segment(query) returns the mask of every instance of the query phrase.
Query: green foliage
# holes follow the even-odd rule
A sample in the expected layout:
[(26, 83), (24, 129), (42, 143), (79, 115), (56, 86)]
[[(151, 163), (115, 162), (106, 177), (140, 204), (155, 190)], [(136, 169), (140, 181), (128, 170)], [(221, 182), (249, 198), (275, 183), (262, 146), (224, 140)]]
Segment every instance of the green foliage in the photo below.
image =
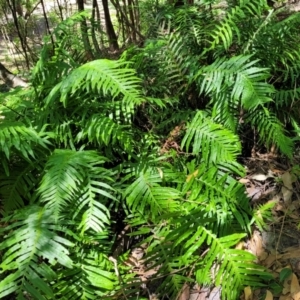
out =
[[(84, 63), (82, 45), (70, 45), (70, 33), (83, 16), (78, 14), (60, 24), (55, 31), (55, 48), (47, 42), (42, 50), (40, 59), (32, 71), (31, 84), (27, 91), (16, 90), (0, 98), (3, 115), (0, 125), (1, 182), (0, 187), (1, 212), (0, 249), (0, 298), (13, 293), (16, 299), (25, 299), (28, 295), (34, 299), (119, 299), (144, 297), (139, 278), (125, 263), (131, 249), (136, 243), (145, 246), (144, 267), (157, 270), (150, 281), (160, 281), (155, 292), (166, 299), (176, 299), (185, 284), (213, 285), (221, 287), (222, 299), (237, 299), (244, 285), (259, 286), (268, 275), (263, 268), (254, 263), (255, 257), (246, 251), (234, 249), (236, 244), (251, 233), (251, 226), (264, 227), (269, 216), (270, 203), (252, 210), (244, 188), (236, 179), (245, 172), (238, 160), (242, 152), (244, 129), (259, 136), (259, 143), (251, 146), (268, 148), (275, 145), (283, 155), (291, 157), (293, 152), (293, 135), (284, 128), (289, 125), (299, 134), (298, 98), (299, 52), (298, 13), (282, 21), (276, 10), (266, 13), (267, 5), (264, 0), (246, 1), (229, 1), (222, 12), (209, 3), (179, 8), (157, 5), (147, 14), (147, 18), (155, 20), (143, 48), (132, 47), (124, 52), (119, 60), (100, 59)], [(123, 227), (130, 228), (130, 246), (119, 249)]]
[[(1, 230), (1, 234), (7, 232), (5, 241), (1, 243), (0, 250), (7, 249), (2, 259), (1, 267), (2, 272), (9, 273), (0, 283), (1, 298), (15, 291), (18, 299), (24, 299), (23, 293), (25, 292), (31, 295), (36, 299), (46, 299), (45, 296), (52, 298), (54, 297), (53, 291), (47, 282), (50, 282), (56, 278), (56, 274), (50, 267), (57, 264), (68, 268), (72, 268), (72, 262), (67, 247), (73, 247), (72, 243), (57, 233), (63, 230), (60, 226), (55, 224), (51, 210), (35, 206), (31, 206), (13, 214), (14, 222), (10, 225)], [(10, 222), (11, 216), (2, 221)], [(48, 262), (46, 265), (45, 260)]]

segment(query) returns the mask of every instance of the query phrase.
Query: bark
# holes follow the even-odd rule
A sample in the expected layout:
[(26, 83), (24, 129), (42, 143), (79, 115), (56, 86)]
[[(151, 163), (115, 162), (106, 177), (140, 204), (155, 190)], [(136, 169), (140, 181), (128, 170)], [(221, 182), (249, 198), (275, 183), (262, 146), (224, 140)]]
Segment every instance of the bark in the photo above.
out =
[(106, 31), (108, 36), (110, 47), (111, 49), (115, 51), (119, 49), (119, 46), (117, 41), (117, 37), (111, 20), (108, 4), (108, 0), (102, 0), (103, 7), (105, 19)]
[(28, 85), (28, 83), (19, 77), (18, 77), (12, 73), (1, 63), (0, 64), (0, 77), (9, 88), (12, 88), (20, 86), (21, 87), (27, 87)]
[(9, 0), (7, 3), (11, 11), (13, 18), (14, 23), (20, 42), (23, 53), (25, 59), (26, 65), (28, 69), (30, 68), (29, 57), (28, 57), (26, 40), (23, 36), (19, 25), (17, 13), (16, 8), (16, 4), (15, 0), (11, 0), (11, 3)]
[[(87, 60), (90, 61), (94, 59), (94, 55), (93, 54), (91, 45), (89, 39), (88, 32), (88, 28), (87, 23), (85, 17), (81, 22), (81, 33), (85, 50)], [(77, 0), (77, 4), (78, 10), (79, 12), (84, 11), (84, 0)]]

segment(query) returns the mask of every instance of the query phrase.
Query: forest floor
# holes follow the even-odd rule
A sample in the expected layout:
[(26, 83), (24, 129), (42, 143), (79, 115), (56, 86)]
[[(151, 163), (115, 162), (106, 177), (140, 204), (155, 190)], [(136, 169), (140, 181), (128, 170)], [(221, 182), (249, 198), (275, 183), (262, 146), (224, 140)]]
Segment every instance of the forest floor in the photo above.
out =
[(300, 273), (300, 232), (299, 228), (300, 220), (300, 173), (299, 158), (295, 158), (292, 166), (285, 160), (279, 158), (266, 155), (262, 155), (255, 158), (246, 159), (244, 163), (247, 169), (247, 177), (239, 179), (241, 183), (245, 184), (248, 195), (251, 200), (253, 206), (258, 207), (267, 203), (272, 207), (272, 213), (265, 229), (255, 229), (252, 234), (251, 238), (236, 246), (245, 249), (257, 256), (257, 262), (269, 270), (270, 273), (274, 275), (274, 280), (270, 281), (268, 288), (260, 289), (253, 291), (249, 287), (245, 289), (244, 294), (240, 299), (247, 300), (254, 300), (263, 299), (270, 300), (274, 299), (287, 300), (291, 299), (300, 300), (300, 287), (299, 283)]

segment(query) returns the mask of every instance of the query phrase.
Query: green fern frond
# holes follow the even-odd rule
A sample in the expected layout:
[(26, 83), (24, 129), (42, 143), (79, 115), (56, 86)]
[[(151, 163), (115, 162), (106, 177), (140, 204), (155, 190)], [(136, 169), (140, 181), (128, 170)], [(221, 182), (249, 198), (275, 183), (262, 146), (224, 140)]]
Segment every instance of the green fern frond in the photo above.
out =
[(284, 108), (285, 107), (289, 109), (291, 108), (291, 106), (294, 102), (296, 100), (300, 98), (300, 87), (297, 87), (297, 88), (285, 90), (286, 89), (281, 89), (275, 92), (275, 104), (278, 109)]
[(246, 19), (246, 15), (249, 18), (253, 17), (257, 18), (259, 23), (259, 19), (264, 11), (266, 7), (265, 0), (243, 0), (238, 2), (234, 1), (233, 5), (229, 3), (228, 8), (225, 15), (221, 21), (216, 26), (214, 23), (214, 28), (210, 30), (210, 35), (212, 39), (210, 43), (210, 48), (206, 49), (206, 51), (213, 50), (218, 46), (216, 45), (222, 44), (225, 50), (228, 50), (232, 44), (234, 40), (237, 40), (237, 43), (239, 43), (241, 39), (241, 23)]
[(112, 264), (105, 255), (100, 252), (99, 247), (96, 252), (94, 249), (88, 250), (82, 244), (84, 251), (74, 253), (73, 260), (79, 261), (77, 265), (74, 265), (73, 269), (63, 269), (59, 270), (58, 275), (59, 280), (52, 286), (56, 296), (62, 299), (99, 299), (99, 297), (106, 295), (117, 288), (117, 279), (113, 269)]
[(126, 188), (124, 195), (129, 207), (131, 208), (133, 212), (137, 211), (144, 215), (147, 215), (154, 220), (161, 214), (164, 213), (176, 211), (178, 208), (178, 203), (177, 201), (180, 197), (180, 193), (177, 189), (161, 186), (164, 179), (163, 171), (160, 169), (149, 169), (145, 172), (138, 173), (138, 178), (130, 185)]
[(102, 59), (104, 60), (96, 60), (85, 64), (76, 69), (66, 78), (62, 82), (60, 88), (61, 100), (66, 108), (67, 104), (67, 96), (74, 93), (79, 89), (83, 89), (88, 93), (92, 92), (96, 94), (101, 92), (105, 95), (110, 95), (114, 101), (118, 96), (122, 96), (122, 107), (125, 112), (130, 111), (136, 105), (141, 104), (144, 100), (139, 91), (141, 81), (135, 74), (134, 70), (127, 67), (128, 63), (123, 61), (115, 61)]
[(276, 202), (274, 201), (270, 201), (262, 205), (258, 205), (255, 209), (254, 207), (254, 212), (253, 216), (252, 223), (255, 223), (261, 232), (268, 227), (266, 221), (271, 221), (273, 217), (272, 214), (272, 208), (275, 206)]
[(29, 160), (29, 157), (35, 158), (33, 150), (35, 145), (38, 145), (46, 149), (47, 149), (47, 144), (49, 144), (46, 139), (41, 138), (39, 134), (31, 127), (26, 126), (20, 122), (14, 122), (7, 121), (0, 123), (0, 151), (4, 152), (8, 160), (13, 149), (19, 151), (25, 158)]
[(171, 34), (168, 39), (165, 47), (162, 49), (164, 58), (165, 58), (166, 62), (167, 77), (169, 81), (173, 86), (179, 85), (179, 90), (183, 88), (183, 84), (186, 77), (187, 71), (190, 66), (191, 62), (188, 58), (189, 58), (188, 54), (188, 50), (185, 45), (184, 38), (176, 34)]
[[(172, 274), (166, 276), (166, 280), (160, 283), (159, 290), (162, 292), (167, 290), (169, 294), (176, 296), (181, 289), (184, 283), (190, 280), (186, 274), (190, 274), (190, 270), (194, 270), (197, 281), (200, 285), (207, 284), (212, 284), (222, 287), (222, 299), (236, 299), (242, 289), (245, 285), (256, 286), (262, 285), (261, 280), (259, 276), (270, 276), (262, 267), (254, 263), (255, 256), (243, 250), (232, 249), (246, 234), (234, 234), (225, 236), (220, 238), (207, 228), (207, 225), (214, 219), (206, 217), (203, 208), (199, 207), (194, 210), (188, 212), (188, 216), (175, 217), (168, 221), (168, 226), (159, 226), (155, 231), (155, 238), (151, 243), (148, 249), (149, 261), (154, 262), (154, 266), (160, 266), (157, 274)], [(175, 274), (178, 276), (174, 279), (170, 278)]]
[(239, 122), (239, 115), (238, 117), (239, 109), (239, 104), (231, 98), (229, 94), (225, 92), (223, 93), (220, 92), (212, 98), (211, 102), (213, 103), (212, 113), (211, 114), (213, 119), (216, 123), (221, 124), (226, 128), (230, 130), (234, 133), (236, 133), (238, 128)]
[(226, 172), (210, 165), (208, 169), (203, 165), (187, 176), (186, 182), (183, 187), (183, 194), (185, 194), (189, 202), (194, 203), (189, 205), (189, 210), (195, 209), (200, 203), (203, 207), (203, 211), (206, 211), (205, 217), (214, 219), (215, 221), (212, 228), (217, 234), (232, 233), (231, 228), (234, 219), (238, 224), (239, 230), (250, 231), (249, 224), (249, 215), (251, 215), (249, 200), (245, 194), (244, 186), (238, 182)]
[(282, 153), (289, 157), (292, 157), (293, 151), (293, 142), (286, 134), (283, 126), (277, 118), (272, 113), (268, 111), (268, 109), (263, 107), (262, 109), (252, 111), (247, 118), (252, 125), (256, 128), (262, 141), (264, 141), (269, 147), (273, 142)]
[[(235, 234), (221, 238), (217, 238), (209, 232), (207, 231), (207, 241), (210, 249), (204, 259), (205, 268), (196, 270), (196, 279), (200, 284), (205, 278), (207, 272), (211, 271), (216, 273), (213, 279), (216, 285), (222, 287), (222, 299), (235, 299), (239, 296), (241, 291), (244, 286), (263, 286), (262, 281), (260, 276), (264, 276), (273, 277), (261, 266), (253, 262), (256, 260), (256, 256), (244, 250), (238, 250), (230, 248), (235, 245), (246, 235), (242, 234)], [(214, 270), (211, 268), (214, 263), (216, 264)]]
[(107, 160), (93, 151), (80, 151), (78, 152), (70, 150), (56, 150), (49, 159), (45, 167), (45, 173), (42, 179), (38, 192), (42, 203), (46, 203), (46, 205), (52, 212), (57, 220), (62, 218), (66, 214), (68, 205), (77, 205), (70, 211), (74, 217), (79, 214), (82, 210), (84, 211), (81, 222), (79, 226), (84, 231), (90, 228), (96, 231), (101, 231), (109, 221), (109, 211), (97, 197), (102, 197), (111, 199), (115, 199), (112, 193), (114, 189), (106, 182), (112, 182), (111, 173), (105, 169), (99, 166)]
[(24, 207), (24, 200), (28, 203), (32, 200), (32, 196), (35, 190), (39, 177), (37, 174), (42, 172), (42, 164), (36, 161), (34, 164), (18, 161), (18, 165), (13, 165), (13, 167), (10, 165), (11, 170), (9, 176), (5, 176), (3, 173), (0, 177), (0, 195), (5, 214), (12, 210)]
[(237, 156), (241, 150), (241, 145), (238, 137), (228, 130), (221, 125), (217, 124), (207, 117), (205, 115), (202, 111), (198, 111), (194, 117), (191, 123), (187, 127), (187, 131), (182, 141), (181, 146), (183, 148), (185, 147), (188, 153), (192, 147), (192, 153), (201, 155), (203, 161), (209, 164), (223, 162), (235, 161)]
[(81, 132), (79, 132), (76, 138), (77, 142), (81, 141), (87, 138), (89, 142), (95, 142), (100, 145), (104, 145), (106, 146), (111, 145), (115, 145), (118, 143), (124, 149), (129, 152), (130, 152), (132, 148), (133, 138), (132, 132), (129, 130), (130, 126), (121, 125), (115, 122), (110, 118), (104, 116), (100, 114), (93, 114), (89, 119), (84, 125), (84, 127)]
[(267, 68), (259, 68), (254, 66), (258, 61), (256, 60), (248, 62), (251, 56), (247, 55), (241, 55), (228, 59), (224, 58), (218, 59), (210, 65), (201, 69), (197, 76), (200, 84), (200, 92), (204, 92), (208, 94), (216, 95), (227, 90), (234, 101), (240, 101), (243, 107), (247, 109), (254, 108), (260, 105), (262, 105), (271, 101), (270, 94), (275, 92), (273, 86), (265, 82), (265, 79), (270, 76)]
[[(0, 230), (1, 234), (6, 234), (6, 237), (0, 245), (0, 250), (5, 250), (0, 266), (3, 272), (9, 271), (10, 274), (0, 281), (0, 296), (1, 298), (12, 293), (16, 294), (18, 299), (24, 299), (23, 293), (27, 293), (37, 300), (49, 298), (54, 298), (54, 293), (49, 283), (57, 277), (51, 267), (58, 264), (66, 268), (72, 268), (73, 263), (69, 256), (68, 248), (74, 245), (67, 239), (57, 235), (56, 231), (65, 231), (56, 225), (51, 210), (35, 206), (31, 206), (14, 213), (13, 217), (14, 222)], [(12, 217), (6, 217), (5, 221), (9, 223)], [(46, 265), (45, 259), (48, 263)]]

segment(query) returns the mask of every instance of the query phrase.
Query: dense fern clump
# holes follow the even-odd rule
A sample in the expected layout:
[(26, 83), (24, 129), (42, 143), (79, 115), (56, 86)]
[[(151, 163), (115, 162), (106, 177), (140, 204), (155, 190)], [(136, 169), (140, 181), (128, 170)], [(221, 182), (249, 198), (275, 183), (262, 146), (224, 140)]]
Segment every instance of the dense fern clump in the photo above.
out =
[(259, 143), (267, 148), (274, 144), (283, 155), (291, 157), (293, 152), (293, 135), (287, 134), (285, 125), (290, 126), (299, 134), (299, 118), (296, 113), (297, 108), (299, 56), (299, 34), (296, 30), (300, 19), (297, 13), (282, 21), (278, 11), (271, 10), (263, 0), (247, 1), (229, 1), (221, 12), (212, 0), (197, 6), (184, 6), (180, 8), (158, 6), (148, 18), (153, 18), (153, 24), (143, 48), (133, 47), (124, 52), (119, 60), (102, 59), (84, 63), (73, 59), (74, 48), (65, 49), (68, 27), (81, 20), (78, 14), (63, 23), (55, 30), (57, 47), (43, 46), (40, 59), (32, 71), (31, 84), (28, 89), (18, 89), (1, 95), (0, 144), (1, 165), (0, 198), (1, 202), (0, 251), (0, 298), (13, 294), (18, 299), (98, 299), (141, 299), (146, 293), (137, 274), (130, 272), (126, 260), (130, 254), (128, 246), (116, 251), (121, 242), (119, 233), (126, 227), (131, 229), (131, 242), (145, 248), (144, 266), (156, 271), (146, 284), (150, 286), (159, 279), (155, 292), (163, 299), (177, 299), (186, 283), (221, 287), (223, 299), (238, 299), (240, 292), (245, 285), (260, 286), (269, 275), (263, 268), (254, 263), (255, 257), (246, 251), (236, 249), (235, 245), (251, 232), (251, 225), (264, 226), (263, 216), (258, 216), (250, 205), (243, 186), (237, 179), (245, 173), (238, 159), (242, 152), (241, 133), (246, 126), (259, 134)]

